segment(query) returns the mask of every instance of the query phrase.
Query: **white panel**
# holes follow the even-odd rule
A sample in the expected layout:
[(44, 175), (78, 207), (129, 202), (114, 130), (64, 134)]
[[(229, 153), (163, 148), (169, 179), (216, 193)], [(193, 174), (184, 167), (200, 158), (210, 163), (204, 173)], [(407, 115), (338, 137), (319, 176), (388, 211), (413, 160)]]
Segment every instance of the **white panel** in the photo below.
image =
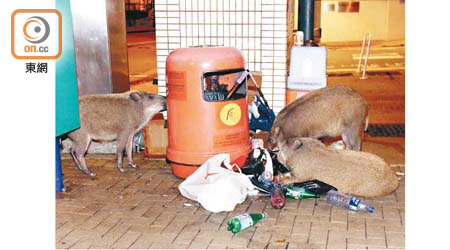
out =
[(170, 11), (178, 11), (179, 10), (179, 6), (177, 5), (167, 5), (167, 10)]
[(157, 58), (157, 62), (165, 62), (167, 57), (167, 56), (158, 55)]
[(211, 14), (210, 12), (206, 12), (204, 18), (205, 25), (206, 24), (210, 24), (211, 22)]
[(161, 43), (157, 45), (157, 48), (160, 49), (168, 49), (168, 44), (166, 43)]
[(258, 0), (250, 0), (248, 1), (249, 5), (249, 9), (250, 11), (254, 11), (256, 8), (256, 3), (255, 3), (256, 1), (259, 2)]
[(274, 88), (273, 92), (274, 94), (283, 95), (285, 94), (285, 89), (284, 87), (282, 88)]
[(159, 31), (163, 30), (166, 30), (167, 28), (167, 24), (156, 24), (155, 26), (156, 30), (161, 30)]
[(287, 24), (276, 24), (275, 26), (274, 24), (274, 29), (277, 31), (287, 31)]
[(243, 22), (243, 16), (242, 14), (244, 13), (240, 12), (236, 12), (235, 15), (236, 17), (235, 22), (238, 24), (242, 24)]
[(287, 10), (287, 5), (285, 4), (283, 5), (274, 5), (274, 11), (279, 12), (286, 12)]
[(282, 24), (287, 25), (287, 19), (285, 18), (275, 18), (274, 21), (275, 24)]
[(274, 82), (274, 87), (277, 88), (285, 88), (286, 86), (286, 82)]
[(267, 69), (271, 70), (273, 68), (273, 64), (271, 63), (262, 63), (261, 66), (261, 68), (266, 70)]
[(217, 41), (217, 45), (222, 46), (224, 45), (224, 40), (223, 36), (218, 36)]
[(178, 31), (168, 31), (168, 36), (180, 36), (180, 32)]
[(192, 24), (192, 13), (190, 12), (186, 12), (186, 22), (190, 24), (191, 22)]
[(167, 17), (167, 12), (163, 11), (155, 11), (155, 18), (166, 17)]
[(177, 9), (176, 11), (169, 11), (167, 14), (168, 17), (180, 17), (180, 13)]
[(261, 70), (260, 63), (255, 63), (255, 69), (253, 70), (257, 71), (260, 71)]
[(275, 75), (282, 76), (286, 75), (286, 70), (274, 70), (273, 73)]
[(167, 27), (168, 30), (180, 30), (180, 25), (178, 24), (168, 24)]
[(287, 50), (287, 45), (285, 44), (275, 44), (274, 46), (274, 50)]
[(168, 53), (167, 49), (160, 49), (162, 50), (158, 49), (157, 50), (157, 55), (162, 56), (167, 56), (169, 52)]
[(184, 10), (192, 10), (192, 0), (186, 0), (186, 9)]
[(230, 32), (229, 27), (229, 25), (224, 25), (224, 30), (222, 35), (225, 36), (229, 36)]
[(230, 2), (229, 6), (230, 5), (229, 9), (232, 10), (236, 10), (236, 0), (231, 0), (228, 2)]

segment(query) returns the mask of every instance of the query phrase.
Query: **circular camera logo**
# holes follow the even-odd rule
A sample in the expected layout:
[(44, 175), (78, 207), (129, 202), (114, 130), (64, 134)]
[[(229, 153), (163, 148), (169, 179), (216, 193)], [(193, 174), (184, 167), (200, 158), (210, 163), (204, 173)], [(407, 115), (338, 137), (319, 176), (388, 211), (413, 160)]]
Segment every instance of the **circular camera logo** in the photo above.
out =
[(38, 44), (43, 42), (49, 37), (50, 31), (50, 27), (48, 23), (44, 18), (38, 16), (34, 16), (29, 18), (28, 18), (23, 27), (23, 31), (25, 39), (29, 42), (34, 44)]

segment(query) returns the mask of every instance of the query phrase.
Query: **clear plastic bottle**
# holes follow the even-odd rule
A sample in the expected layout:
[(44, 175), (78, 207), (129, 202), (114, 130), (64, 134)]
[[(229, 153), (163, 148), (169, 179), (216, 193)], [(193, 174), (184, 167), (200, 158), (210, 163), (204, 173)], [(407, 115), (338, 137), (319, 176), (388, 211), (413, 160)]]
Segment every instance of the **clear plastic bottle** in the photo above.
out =
[(268, 171), (264, 171), (259, 177), (258, 180), (262, 182), (263, 181), (267, 181), (272, 182), (273, 178), (273, 174), (272, 173)]
[(337, 207), (346, 208), (350, 210), (358, 212), (360, 211), (373, 213), (375, 209), (375, 208), (366, 202), (355, 197), (349, 196), (334, 190), (330, 190), (327, 194), (326, 199), (328, 204), (332, 205)]

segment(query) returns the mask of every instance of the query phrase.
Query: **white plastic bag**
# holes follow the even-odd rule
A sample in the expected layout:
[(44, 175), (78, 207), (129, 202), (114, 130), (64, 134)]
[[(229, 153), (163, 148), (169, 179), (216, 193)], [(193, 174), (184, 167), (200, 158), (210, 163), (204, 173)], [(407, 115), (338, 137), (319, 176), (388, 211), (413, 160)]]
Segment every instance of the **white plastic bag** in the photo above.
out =
[[(245, 201), (247, 194), (255, 188), (248, 177), (241, 173), (233, 172), (230, 163), (230, 154), (218, 154), (209, 159), (192, 174), (181, 183), (178, 188), (180, 192), (184, 197), (197, 201), (207, 210), (213, 212), (230, 211), (234, 210), (235, 206)], [(228, 169), (221, 167), (222, 162)]]

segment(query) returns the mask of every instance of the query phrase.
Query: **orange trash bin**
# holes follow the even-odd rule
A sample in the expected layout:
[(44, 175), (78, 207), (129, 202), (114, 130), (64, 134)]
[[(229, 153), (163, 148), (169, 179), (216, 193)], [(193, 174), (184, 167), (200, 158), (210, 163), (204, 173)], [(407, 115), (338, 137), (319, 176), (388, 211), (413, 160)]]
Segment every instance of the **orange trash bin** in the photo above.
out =
[(244, 57), (238, 49), (223, 47), (196, 47), (194, 48), (183, 48), (172, 51), (167, 58), (166, 63), (168, 134), (167, 161), (171, 165), (173, 174), (181, 178), (186, 178), (208, 159), (213, 156), (220, 153), (230, 153), (231, 162), (242, 166), (251, 148), (249, 136), (249, 122), (246, 99), (247, 87)]

